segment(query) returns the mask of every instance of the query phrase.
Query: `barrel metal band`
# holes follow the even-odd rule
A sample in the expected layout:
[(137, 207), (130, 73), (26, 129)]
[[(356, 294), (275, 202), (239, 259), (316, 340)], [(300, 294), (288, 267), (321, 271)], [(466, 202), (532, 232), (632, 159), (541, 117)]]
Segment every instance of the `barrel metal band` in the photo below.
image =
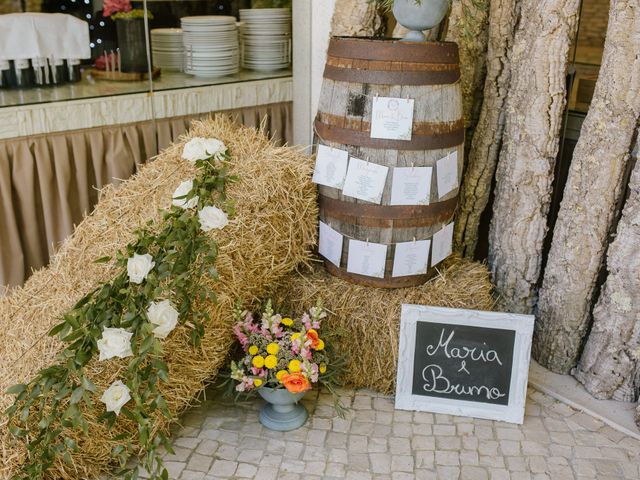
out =
[[(450, 122), (443, 121), (439, 122), (420, 122), (414, 121), (412, 128), (413, 135), (430, 136), (438, 136), (447, 135), (457, 131), (464, 129), (464, 121), (461, 117), (460, 119)], [(319, 111), (316, 118), (320, 122), (326, 125), (366, 132), (369, 134), (371, 126), (370, 122), (365, 121), (358, 117), (347, 117)]]
[(413, 134), (410, 141), (404, 140), (394, 140), (374, 138), (370, 138), (370, 132), (343, 128), (331, 125), (327, 125), (316, 119), (314, 123), (316, 132), (322, 140), (340, 144), (379, 149), (388, 149), (404, 151), (427, 150), (450, 148), (460, 145), (464, 142), (464, 129), (460, 128), (448, 133), (433, 135), (423, 135)]
[(457, 196), (447, 200), (424, 206), (386, 206), (358, 204), (330, 198), (320, 193), (319, 198), (321, 213), (326, 220), (331, 219), (358, 226), (378, 228), (412, 228), (429, 226), (435, 223), (449, 221), (454, 215), (458, 200)]
[(385, 71), (358, 69), (350, 69), (332, 66), (327, 64), (324, 71), (324, 78), (338, 81), (384, 85), (444, 85), (456, 83), (460, 78), (460, 69), (439, 71)]
[(459, 63), (458, 46), (452, 42), (434, 42), (422, 43), (402, 42), (398, 40), (378, 40), (348, 37), (333, 37), (329, 43), (328, 54), (332, 56), (356, 59), (390, 61), (404, 61), (426, 63), (442, 63), (455, 64)]

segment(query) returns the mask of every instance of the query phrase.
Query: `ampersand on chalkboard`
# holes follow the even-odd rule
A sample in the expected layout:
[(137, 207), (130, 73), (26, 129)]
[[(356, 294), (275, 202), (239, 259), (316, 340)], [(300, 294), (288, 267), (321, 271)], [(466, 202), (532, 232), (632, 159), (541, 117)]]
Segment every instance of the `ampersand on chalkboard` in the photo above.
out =
[(466, 368), (466, 361), (464, 360), (462, 361), (461, 362), (461, 367), (458, 371), (458, 373), (462, 372), (463, 371), (469, 375), (470, 375), (470, 373)]

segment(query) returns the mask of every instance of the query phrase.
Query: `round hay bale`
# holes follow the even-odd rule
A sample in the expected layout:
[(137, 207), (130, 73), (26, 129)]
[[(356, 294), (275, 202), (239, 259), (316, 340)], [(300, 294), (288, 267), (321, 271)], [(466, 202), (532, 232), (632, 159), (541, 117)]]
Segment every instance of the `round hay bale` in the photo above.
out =
[(457, 257), (452, 257), (439, 267), (438, 275), (424, 285), (394, 290), (379, 289), (352, 284), (330, 275), (321, 267), (291, 276), (277, 291), (274, 297), (277, 303), (292, 312), (303, 311), (313, 305), (320, 299), (330, 315), (325, 319), (324, 328), (336, 336), (331, 340), (335, 350), (345, 356), (346, 366), (341, 378), (345, 384), (355, 388), (367, 388), (387, 394), (393, 393), (395, 387), (401, 305), (405, 303), (480, 310), (491, 310), (496, 306), (491, 283), (486, 265)]
[[(291, 148), (278, 148), (255, 130), (236, 126), (223, 116), (194, 124), (191, 131), (118, 188), (108, 187), (104, 189), (95, 211), (82, 222), (52, 260), (50, 266), (35, 273), (25, 285), (0, 300), (0, 354), (3, 366), (0, 372), (0, 392), (15, 383), (27, 382), (42, 368), (51, 365), (62, 346), (57, 339), (46, 337), (47, 331), (60, 320), (62, 314), (98, 285), (114, 277), (116, 271), (113, 264), (96, 264), (95, 260), (104, 256), (113, 256), (133, 240), (135, 229), (151, 221), (161, 220), (161, 210), (170, 207), (173, 192), (179, 183), (195, 175), (195, 166), (181, 158), (184, 143), (194, 136), (220, 138), (228, 147), (232, 158), (231, 173), (239, 178), (227, 187), (227, 196), (235, 201), (236, 215), (225, 229), (210, 231), (219, 248), (216, 265), (221, 281), (211, 284), (217, 294), (218, 304), (204, 306), (211, 319), (199, 349), (191, 347), (188, 327), (178, 327), (164, 342), (164, 360), (168, 364), (170, 381), (161, 388), (170, 410), (176, 416), (194, 401), (195, 397), (226, 362), (232, 340), (233, 305), (239, 297), (248, 302), (263, 297), (272, 284), (280, 280), (302, 262), (307, 261), (316, 239), (317, 214), (316, 190), (311, 181), (313, 163), (310, 158)], [(47, 478), (94, 478), (113, 467), (110, 451), (117, 443), (110, 439), (124, 431), (137, 432), (137, 425), (120, 416), (112, 432), (96, 419), (105, 410), (96, 397), (96, 407), (82, 409), (90, 425), (89, 435), (75, 434), (79, 447), (73, 458), (73, 467), (58, 461)], [(100, 393), (113, 382), (126, 367), (126, 361), (114, 359), (106, 362), (92, 361), (87, 368)], [(8, 478), (24, 458), (24, 449), (10, 446), (5, 417), (0, 425), (2, 447), (0, 478)], [(167, 430), (169, 422), (163, 416), (157, 416), (156, 429)], [(4, 410), (14, 398), (1, 393), (0, 407)]]

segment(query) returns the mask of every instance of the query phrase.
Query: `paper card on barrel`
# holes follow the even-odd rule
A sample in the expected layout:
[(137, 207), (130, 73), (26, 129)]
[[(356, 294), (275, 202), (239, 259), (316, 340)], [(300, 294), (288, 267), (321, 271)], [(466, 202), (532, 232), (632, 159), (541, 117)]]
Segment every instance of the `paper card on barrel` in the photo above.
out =
[(319, 254), (338, 267), (340, 267), (343, 244), (343, 235), (338, 232), (320, 220), (319, 229)]
[(370, 137), (374, 138), (411, 141), (412, 131), (414, 99), (408, 99), (388, 97), (374, 97), (372, 107), (372, 115)]
[(387, 245), (350, 239), (348, 252), (347, 269), (348, 272), (367, 276), (380, 278), (384, 278), (387, 249)]
[(437, 161), (436, 170), (438, 193), (439, 198), (441, 198), (458, 187), (458, 166), (457, 151), (452, 151), (446, 156)]
[(383, 193), (389, 168), (356, 158), (352, 157), (349, 163), (343, 190), (344, 195), (356, 198), (377, 204), (381, 203)]
[(391, 205), (428, 205), (430, 195), (432, 171), (432, 167), (397, 167), (392, 169), (392, 176)]
[(454, 225), (454, 221), (433, 235), (433, 240), (431, 260), (431, 267), (436, 265), (448, 257), (452, 252), (452, 244)]
[(316, 162), (313, 177), (313, 182), (319, 184), (339, 189), (343, 188), (345, 178), (348, 164), (348, 152), (340, 149), (330, 147), (323, 145), (319, 145), (316, 157)]
[(422, 240), (420, 241), (403, 242), (395, 244), (395, 250), (392, 276), (396, 277), (427, 274), (428, 266), (428, 260), (431, 240)]

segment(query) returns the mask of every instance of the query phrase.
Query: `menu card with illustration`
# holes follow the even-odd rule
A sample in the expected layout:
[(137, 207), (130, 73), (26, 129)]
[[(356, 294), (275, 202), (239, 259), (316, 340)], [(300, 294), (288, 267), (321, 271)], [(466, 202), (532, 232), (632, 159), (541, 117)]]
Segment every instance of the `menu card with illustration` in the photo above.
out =
[(349, 243), (347, 269), (348, 272), (373, 277), (384, 278), (387, 249), (387, 245), (370, 242), (366, 242), (350, 239)]
[(390, 205), (428, 205), (430, 195), (432, 171), (432, 167), (397, 167), (393, 169), (391, 197)]
[(343, 187), (348, 165), (348, 152), (341, 149), (333, 148), (323, 145), (319, 145), (316, 157), (316, 162), (313, 177), (313, 182), (319, 184), (340, 189)]
[(373, 97), (370, 138), (374, 138), (411, 141), (412, 131), (414, 100), (410, 99), (387, 97)]
[(422, 240), (420, 241), (403, 242), (395, 244), (395, 250), (392, 276), (395, 277), (426, 274), (428, 267), (428, 260), (431, 240)]
[(343, 244), (343, 235), (338, 232), (320, 220), (319, 229), (319, 254), (335, 265), (339, 267), (341, 260)]
[(431, 267), (436, 265), (448, 257), (452, 252), (452, 241), (453, 237), (454, 223), (452, 222), (433, 235), (433, 240), (431, 260)]
[(353, 157), (350, 159), (342, 194), (377, 204), (381, 202), (388, 172), (388, 167), (379, 165)]
[(446, 156), (437, 161), (436, 169), (437, 175), (438, 196), (441, 198), (458, 187), (458, 164), (457, 151), (452, 151)]

